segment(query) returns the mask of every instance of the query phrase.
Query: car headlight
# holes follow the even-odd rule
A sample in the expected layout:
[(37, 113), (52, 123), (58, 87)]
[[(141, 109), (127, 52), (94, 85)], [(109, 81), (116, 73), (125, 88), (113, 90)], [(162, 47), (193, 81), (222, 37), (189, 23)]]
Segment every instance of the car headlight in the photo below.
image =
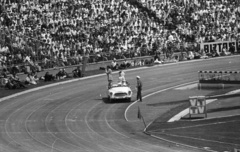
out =
[(114, 95), (112, 94), (114, 93), (110, 92), (110, 96)]
[(131, 91), (128, 91), (128, 95), (131, 95)]

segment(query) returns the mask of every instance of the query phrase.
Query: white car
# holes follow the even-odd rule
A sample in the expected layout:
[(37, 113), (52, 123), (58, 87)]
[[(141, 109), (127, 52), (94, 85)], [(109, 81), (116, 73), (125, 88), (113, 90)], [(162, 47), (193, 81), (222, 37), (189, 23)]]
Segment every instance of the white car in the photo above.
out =
[(130, 102), (131, 102), (132, 92), (131, 88), (129, 86), (125, 85), (114, 84), (109, 90), (108, 88), (108, 99), (110, 103), (112, 100), (119, 99), (125, 99)]

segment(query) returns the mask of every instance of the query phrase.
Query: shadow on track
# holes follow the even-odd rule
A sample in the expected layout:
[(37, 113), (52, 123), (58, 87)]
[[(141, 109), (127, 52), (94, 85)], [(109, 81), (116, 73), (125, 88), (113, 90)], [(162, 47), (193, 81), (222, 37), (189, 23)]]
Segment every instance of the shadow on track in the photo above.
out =
[(107, 97), (103, 97), (102, 100), (105, 104), (110, 104), (123, 103), (128, 103), (130, 102), (126, 99), (122, 99), (114, 100), (112, 98), (111, 102)]

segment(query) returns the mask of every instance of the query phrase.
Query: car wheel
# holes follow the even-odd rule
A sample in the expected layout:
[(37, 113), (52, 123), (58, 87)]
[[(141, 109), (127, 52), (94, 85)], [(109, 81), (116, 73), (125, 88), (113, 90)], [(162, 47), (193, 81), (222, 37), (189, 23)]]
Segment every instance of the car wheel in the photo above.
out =
[(131, 102), (131, 98), (128, 98), (128, 102)]
[(110, 96), (108, 96), (108, 101), (111, 102), (112, 102), (112, 98), (111, 100)]

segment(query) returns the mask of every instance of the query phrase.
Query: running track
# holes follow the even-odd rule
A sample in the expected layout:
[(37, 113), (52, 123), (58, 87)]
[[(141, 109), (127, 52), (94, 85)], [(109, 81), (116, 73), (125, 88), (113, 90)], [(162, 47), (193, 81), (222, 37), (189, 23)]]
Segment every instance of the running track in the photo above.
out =
[[(124, 117), (124, 111), (130, 103), (118, 103), (110, 104), (105, 102), (102, 97), (106, 96), (106, 75), (93, 78), (85, 79), (32, 92), (22, 95), (0, 102), (0, 151), (3, 152), (184, 152), (201, 151), (194, 149), (172, 145), (160, 140), (154, 139), (142, 133), (144, 128), (141, 122), (137, 118), (133, 120), (136, 114), (131, 112), (131, 107), (128, 115), (132, 121), (127, 123)], [(197, 70), (239, 70), (240, 56), (221, 58), (211, 60), (207, 60), (192, 62), (180, 63), (164, 66), (158, 66), (149, 68), (145, 68), (126, 72), (126, 78), (132, 85), (135, 100), (135, 95), (136, 75), (140, 75), (142, 79), (144, 87), (144, 95), (169, 87), (188, 82), (197, 80)], [(117, 80), (117, 74), (113, 76)]]

